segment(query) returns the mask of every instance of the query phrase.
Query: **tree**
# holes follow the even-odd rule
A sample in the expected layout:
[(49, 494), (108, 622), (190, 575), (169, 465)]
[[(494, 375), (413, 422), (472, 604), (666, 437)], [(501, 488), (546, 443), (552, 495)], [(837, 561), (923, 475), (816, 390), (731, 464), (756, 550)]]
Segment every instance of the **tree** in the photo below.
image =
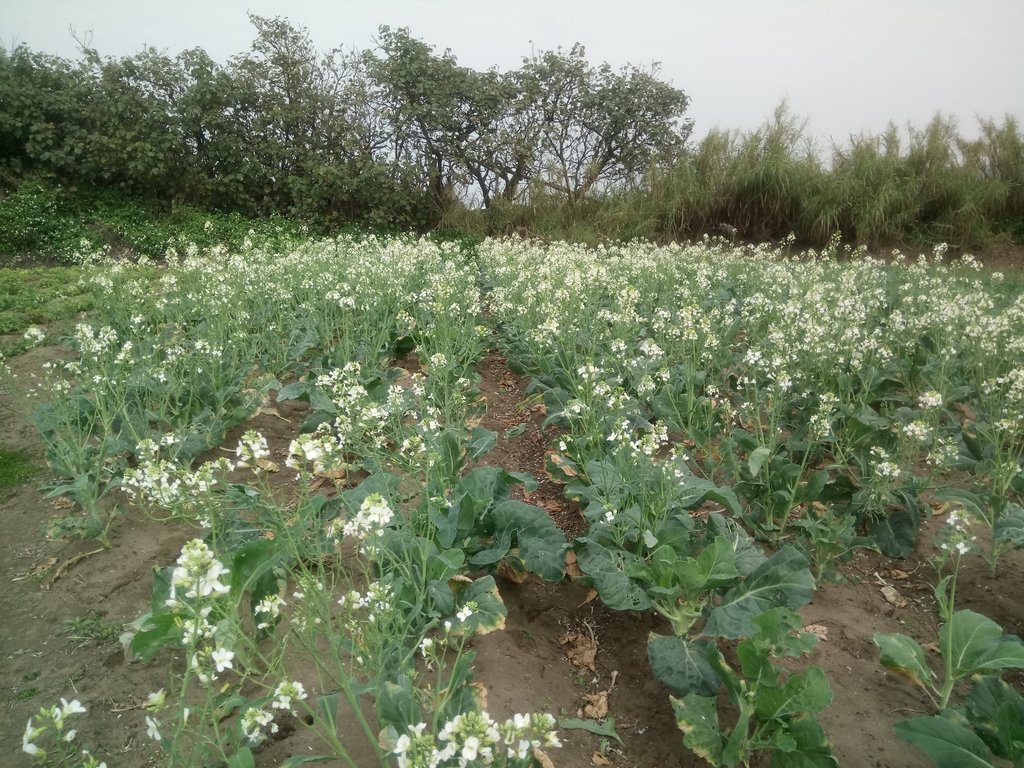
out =
[(691, 123), (681, 119), (689, 100), (682, 91), (657, 79), (657, 68), (646, 71), (627, 66), (616, 72), (607, 64), (594, 68), (587, 63), (584, 46), (576, 44), (566, 53), (561, 50), (544, 52), (524, 61), (524, 78), (531, 83), (530, 90), (539, 96), (536, 109), (540, 110), (542, 166), (542, 178), (545, 185), (574, 204), (597, 188), (636, 180), (660, 154), (674, 151), (689, 135)]

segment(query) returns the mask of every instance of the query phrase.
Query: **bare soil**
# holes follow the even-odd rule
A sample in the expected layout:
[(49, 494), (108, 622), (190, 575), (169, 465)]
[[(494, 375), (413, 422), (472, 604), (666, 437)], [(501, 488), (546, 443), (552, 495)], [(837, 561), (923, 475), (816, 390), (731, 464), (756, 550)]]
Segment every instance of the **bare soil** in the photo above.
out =
[[(150, 521), (128, 506), (112, 532), (112, 548), (75, 560), (98, 547), (92, 542), (57, 540), (46, 537), (49, 519), (76, 511), (61, 508), (30, 483), (0, 501), (0, 576), (5, 587), (0, 594), (0, 700), (8, 715), (0, 720), (0, 764), (29, 766), (19, 744), (28, 717), (63, 697), (80, 699), (89, 715), (78, 718), (79, 741), (111, 766), (134, 768), (160, 764), (160, 755), (146, 734), (141, 702), (149, 692), (167, 685), (172, 662), (165, 655), (148, 664), (128, 662), (118, 642), (72, 637), (64, 623), (91, 614), (112, 625), (130, 622), (148, 608), (153, 568), (171, 563), (194, 530)], [(489, 711), (498, 719), (517, 711), (547, 710), (559, 717), (587, 716), (606, 703), (623, 743), (611, 742), (581, 730), (562, 730), (563, 748), (552, 753), (556, 765), (566, 768), (609, 765), (631, 768), (705, 765), (683, 747), (664, 686), (652, 677), (645, 654), (648, 633), (668, 631), (654, 615), (610, 612), (579, 582), (548, 583), (531, 576), (524, 581), (502, 580), (500, 588), (509, 613), (504, 630), (474, 639), (478, 680), (486, 687)], [(845, 584), (823, 584), (801, 615), (824, 636), (808, 661), (825, 669), (836, 697), (820, 719), (844, 768), (925, 768), (929, 760), (893, 735), (893, 722), (928, 712), (925, 694), (883, 671), (871, 639), (874, 632), (906, 632), (925, 644), (934, 641), (938, 627), (931, 596), (931, 521), (921, 532), (917, 552), (902, 562), (861, 551), (843, 569)], [(541, 433), (542, 413), (523, 406), (528, 380), (511, 372), (499, 354), (491, 353), (478, 365), (487, 408), (482, 425), (498, 433), (498, 445), (486, 459), (507, 469), (531, 472), (541, 483), (526, 499), (546, 509), (570, 540), (581, 534), (586, 523), (544, 471), (544, 454), (555, 432)], [(1024, 551), (1006, 554), (996, 579), (989, 579), (979, 559), (969, 558), (961, 576), (958, 606), (986, 614), (1012, 633), (1024, 634), (1024, 603), (1019, 596), (1024, 577)], [(11, 360), (19, 378), (0, 388), (0, 444), (41, 454), (24, 399), (15, 392), (47, 360), (65, 354), (58, 347), (32, 351)], [(305, 416), (301, 404), (282, 403), (232, 431), (225, 445), (232, 445), (243, 429), (260, 429), (280, 456)], [(313, 744), (302, 728), (284, 728), (280, 738), (256, 752), (259, 766), (277, 765), (289, 754), (308, 753)], [(894, 588), (908, 601), (904, 607), (893, 606), (880, 592), (883, 584)]]

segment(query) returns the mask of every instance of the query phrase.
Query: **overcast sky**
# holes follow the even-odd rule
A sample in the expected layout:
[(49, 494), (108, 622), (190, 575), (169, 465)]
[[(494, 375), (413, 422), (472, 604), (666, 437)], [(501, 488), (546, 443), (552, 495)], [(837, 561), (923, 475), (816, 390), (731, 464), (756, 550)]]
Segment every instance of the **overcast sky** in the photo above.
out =
[(850, 134), (881, 131), (889, 120), (923, 126), (937, 110), (957, 116), (963, 133), (973, 134), (977, 116), (1001, 118), (1008, 113), (1024, 119), (1024, 0), (504, 0), (376, 0), (161, 0), (0, 0), (0, 31), (5, 46), (23, 42), (33, 49), (74, 58), (78, 53), (69, 26), (81, 36), (91, 32), (92, 45), (105, 55), (127, 55), (147, 44), (172, 53), (199, 46), (220, 62), (247, 49), (254, 36), (245, 12), (286, 17), (294, 24), (306, 26), (320, 48), (371, 46), (379, 25), (403, 26), (438, 49), (450, 48), (464, 66), (514, 68), (529, 52), (584, 43), (591, 63), (662, 63), (662, 76), (691, 96), (690, 114), (700, 135), (713, 126), (750, 129), (761, 123), (784, 97), (795, 112), (809, 119), (809, 132), (820, 140), (844, 142)]

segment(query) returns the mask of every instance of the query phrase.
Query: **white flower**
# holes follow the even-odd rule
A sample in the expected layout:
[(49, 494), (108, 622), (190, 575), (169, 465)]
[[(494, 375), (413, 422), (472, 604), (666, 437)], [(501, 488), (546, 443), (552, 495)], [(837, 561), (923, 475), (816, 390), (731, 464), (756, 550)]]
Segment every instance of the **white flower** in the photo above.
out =
[(293, 710), (293, 701), (299, 701), (307, 699), (307, 695), (301, 682), (295, 681), (283, 682), (278, 685), (274, 693), (275, 697), (271, 704), (273, 708), (285, 710)]
[(467, 620), (472, 616), (473, 612), (473, 608), (467, 603), (457, 612), (456, 616), (461, 622), (465, 622)]
[(480, 739), (475, 736), (469, 736), (463, 744), (462, 753), (462, 759), (466, 761), (467, 763), (476, 759), (480, 748)]
[(77, 699), (73, 700), (69, 703), (66, 699), (61, 698), (61, 717), (62, 719), (72, 714), (85, 714), (87, 710)]
[(147, 715), (145, 719), (147, 727), (147, 736), (156, 741), (161, 741), (161, 735), (159, 730), (160, 726), (158, 721), (152, 717)]
[(45, 757), (46, 752), (31, 741), (41, 734), (45, 728), (32, 728), (32, 719), (30, 718), (27, 723), (25, 731), (23, 735), (22, 744), (22, 750), (31, 756), (36, 757)]
[(37, 345), (41, 343), (45, 340), (45, 333), (38, 327), (33, 325), (28, 327), (25, 332), (23, 338), (32, 343)]
[(232, 660), (235, 654), (231, 651), (223, 648), (218, 648), (211, 653), (211, 658), (215, 665), (216, 671), (219, 673), (233, 667)]

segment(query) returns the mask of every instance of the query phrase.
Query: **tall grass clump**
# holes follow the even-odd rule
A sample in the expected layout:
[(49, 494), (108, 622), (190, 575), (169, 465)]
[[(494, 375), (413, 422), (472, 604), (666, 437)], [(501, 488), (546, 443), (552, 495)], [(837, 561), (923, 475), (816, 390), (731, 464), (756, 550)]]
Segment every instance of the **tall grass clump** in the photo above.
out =
[(1015, 119), (982, 121), (979, 139), (963, 139), (953, 119), (938, 114), (923, 130), (908, 126), (904, 133), (893, 123), (881, 134), (855, 136), (845, 145), (834, 145), (826, 161), (805, 132), (805, 125), (782, 105), (762, 127), (748, 134), (713, 130), (668, 171), (652, 173), (648, 194), (657, 210), (656, 229), (661, 238), (691, 237), (714, 230), (746, 239), (779, 239), (792, 232), (801, 243), (821, 246), (836, 236), (870, 247), (947, 242), (962, 247), (982, 246), (1000, 235), (1015, 237), (1023, 230), (1024, 142)]

